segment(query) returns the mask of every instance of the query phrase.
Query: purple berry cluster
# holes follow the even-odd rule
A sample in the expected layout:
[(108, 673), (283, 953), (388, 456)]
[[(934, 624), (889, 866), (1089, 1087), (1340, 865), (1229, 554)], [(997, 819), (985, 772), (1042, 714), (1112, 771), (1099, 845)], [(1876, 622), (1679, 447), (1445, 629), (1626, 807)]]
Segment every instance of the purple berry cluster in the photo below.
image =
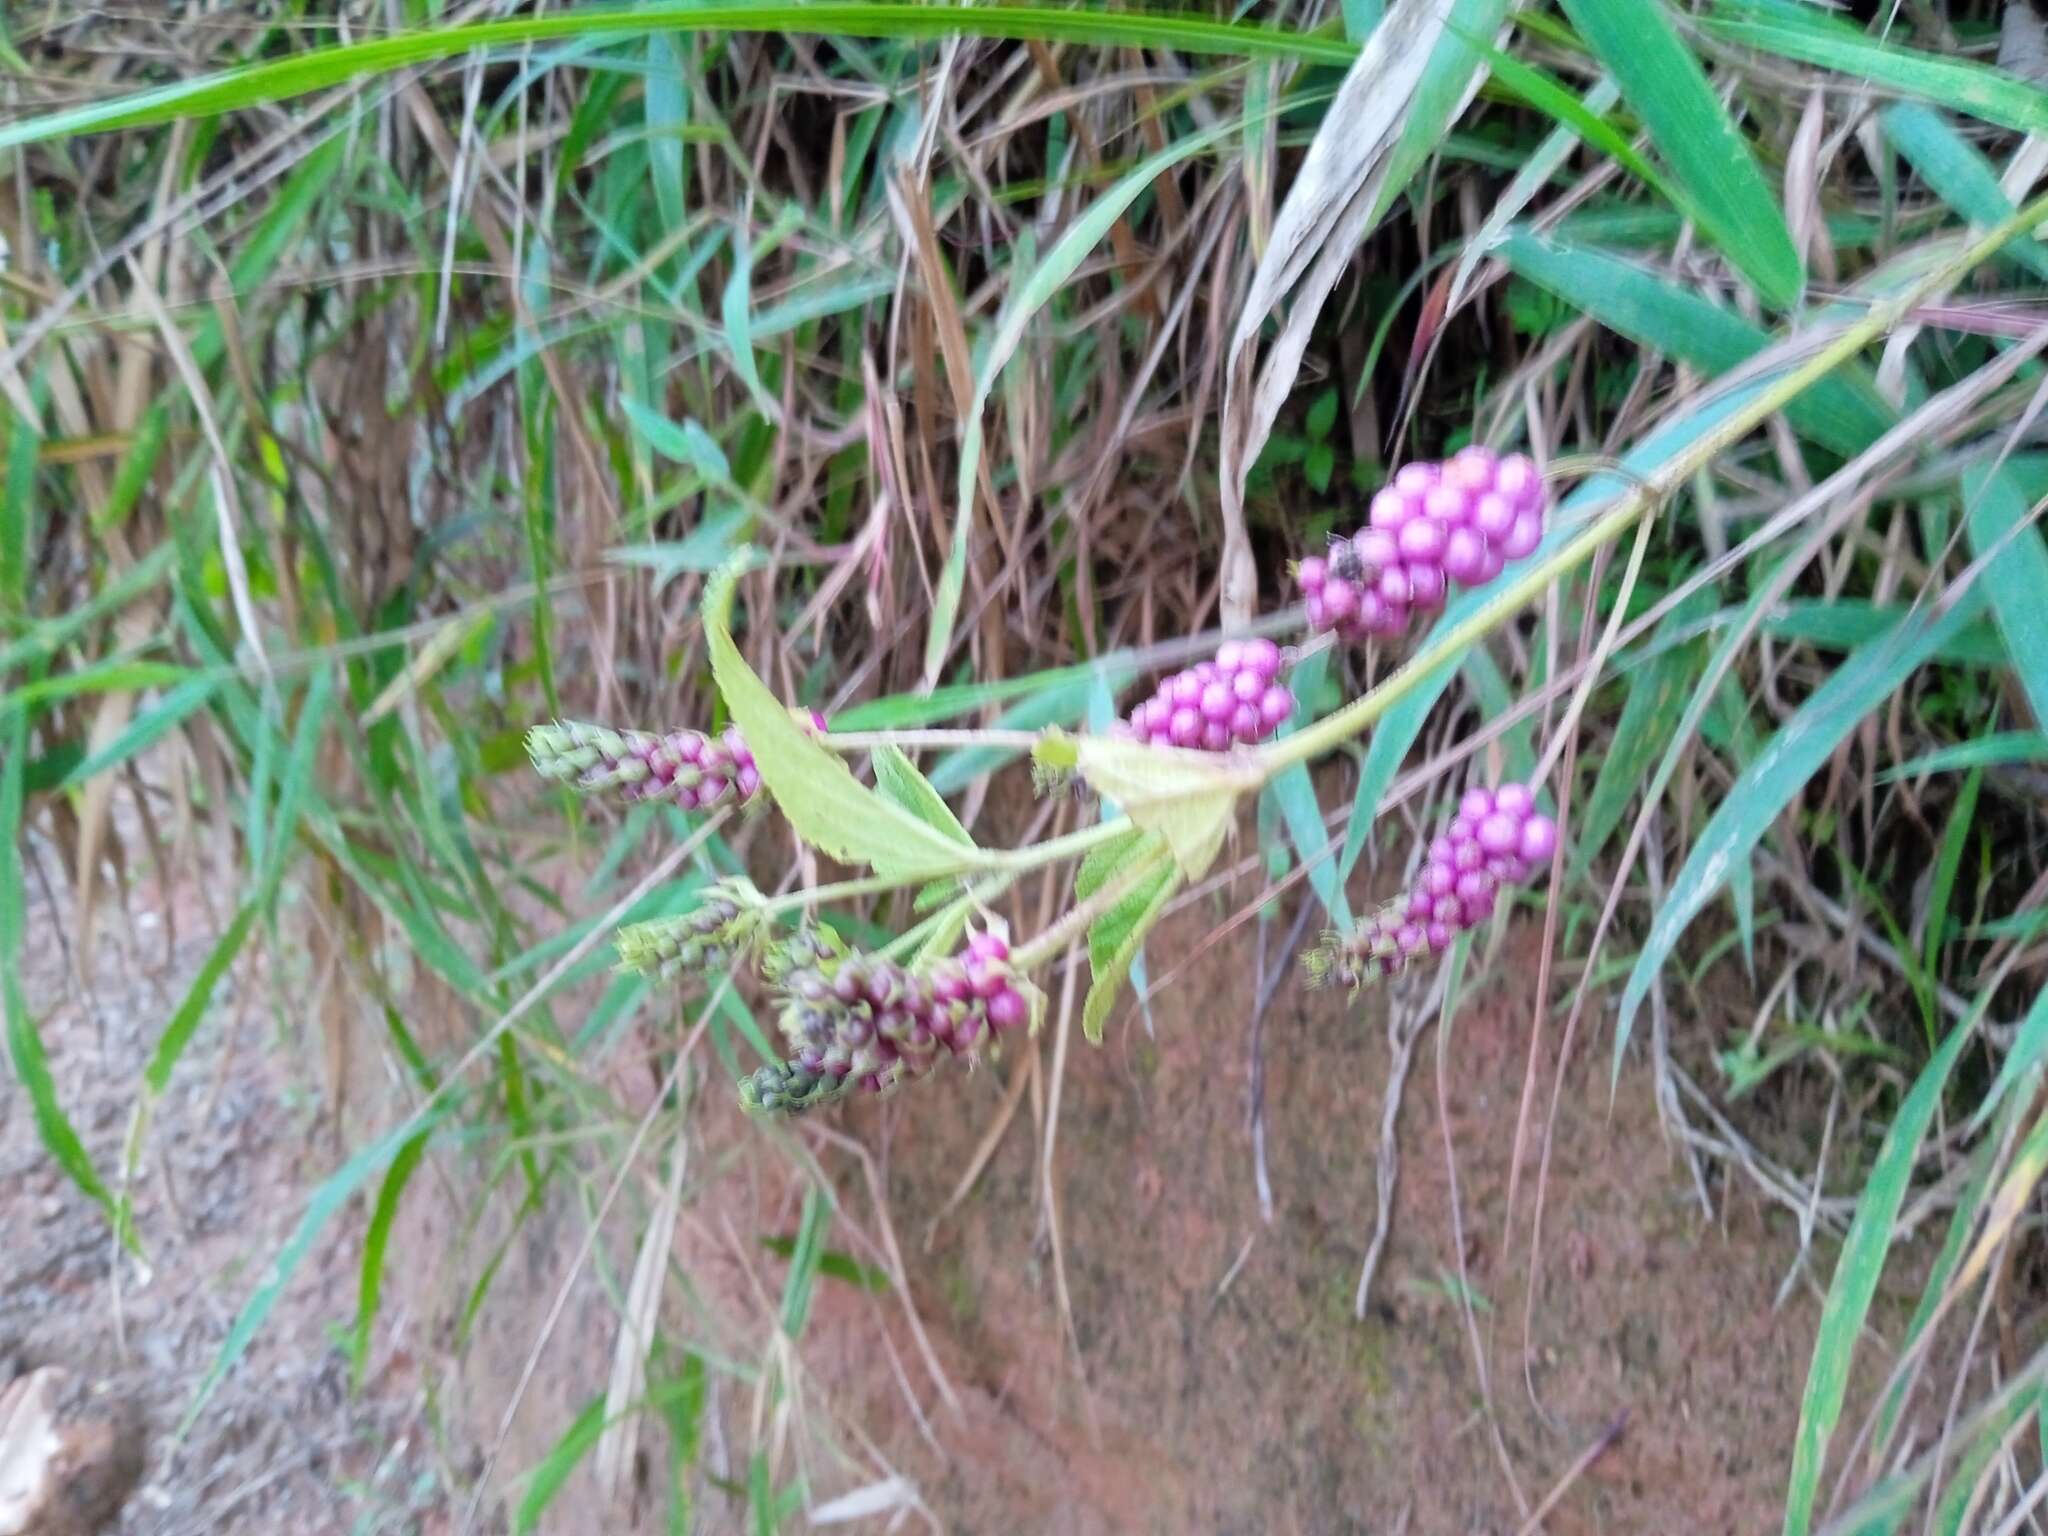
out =
[(966, 950), (920, 974), (886, 959), (855, 954), (833, 961), (818, 939), (801, 936), (784, 946), (780, 959), (781, 1026), (795, 1053), (790, 1061), (742, 1083), (742, 1100), (764, 1109), (805, 1108), (822, 1097), (819, 1085), (829, 1079), (841, 1090), (855, 1086), (876, 1093), (926, 1073), (945, 1055), (972, 1055), (989, 1035), (999, 1035), (1026, 1023), (1031, 1009), (1009, 968), (1007, 942), (992, 933), (971, 933)]
[(1292, 714), (1294, 700), (1288, 689), (1277, 681), (1283, 659), (1280, 648), (1269, 639), (1223, 642), (1214, 659), (1183, 670), (1162, 681), (1154, 695), (1133, 709), (1119, 733), (1155, 745), (1222, 752), (1234, 744), (1254, 744), (1268, 736)]
[(1335, 952), (1323, 954), (1319, 966), (1334, 981), (1354, 987), (1378, 976), (1392, 975), (1422, 952), (1441, 953), (1458, 935), (1491, 917), (1500, 889), (1522, 882), (1555, 851), (1558, 834), (1555, 822), (1536, 811), (1533, 792), (1526, 785), (1509, 784), (1492, 791), (1476, 787), (1465, 794), (1447, 831), (1431, 843), (1421, 874), (1409, 894), (1361, 922), (1358, 932)]
[(1367, 528), (1333, 543), (1330, 556), (1302, 559), (1295, 573), (1305, 596), (1311, 631), (1333, 631), (1346, 641), (1399, 634), (1413, 614), (1440, 611), (1452, 583), (1473, 588), (1494, 580), (1508, 561), (1524, 558), (1536, 549), (1544, 533), (1545, 493), (1535, 462), (1520, 453), (1502, 457), (1476, 444), (1441, 462), (1404, 465), (1372, 501)]
[[(531, 728), (524, 743), (536, 772), (589, 793), (613, 790), (629, 801), (667, 799), (683, 810), (711, 808), (733, 790), (745, 801), (758, 794), (762, 782), (752, 753), (736, 725), (715, 738), (689, 730), (658, 734), (569, 722)], [(823, 715), (809, 713), (810, 726), (821, 735), (827, 729)]]

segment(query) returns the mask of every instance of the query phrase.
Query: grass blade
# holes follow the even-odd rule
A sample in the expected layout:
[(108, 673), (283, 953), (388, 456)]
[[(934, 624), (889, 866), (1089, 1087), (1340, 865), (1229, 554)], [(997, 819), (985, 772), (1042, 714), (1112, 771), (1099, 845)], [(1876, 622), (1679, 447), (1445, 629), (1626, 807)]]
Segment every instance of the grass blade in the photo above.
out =
[(2048, 599), (2048, 544), (2032, 518), (2024, 495), (2010, 478), (1981, 465), (1966, 473), (1963, 481), (1967, 532), (1973, 557), (1987, 561), (1981, 578), (2013, 669), (2017, 672), (2036, 722), (2048, 725)]
[(1804, 273), (1779, 204), (1767, 186), (1748, 145), (1722, 105), (1693, 51), (1683, 43), (1659, 0), (1559, 0), (1573, 25), (1619, 84), (1624, 98), (1636, 111), (1684, 193), (1688, 212), (1706, 235), (1769, 303), (1780, 310), (1796, 307), (1804, 289)]
[(1860, 649), (1806, 700), (1738, 778), (1697, 838), (1657, 916), (1625, 986), (1616, 1027), (1613, 1068), (1617, 1078), (1636, 1015), (1654, 978), (1691, 920), (1725, 886), (1732, 864), (1747, 859), (1758, 840), (1854, 725), (1898, 688), (1904, 678), (1929, 658), (1952, 632), (1972, 618), (1981, 599), (1972, 591), (1933, 619), (1912, 613), (1883, 638)]

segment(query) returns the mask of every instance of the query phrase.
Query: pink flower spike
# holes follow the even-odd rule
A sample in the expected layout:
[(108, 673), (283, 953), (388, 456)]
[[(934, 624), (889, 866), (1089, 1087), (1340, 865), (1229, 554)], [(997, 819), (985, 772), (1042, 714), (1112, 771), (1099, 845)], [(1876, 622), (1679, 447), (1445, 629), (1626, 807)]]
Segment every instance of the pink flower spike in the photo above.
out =
[(1433, 612), (1443, 607), (1447, 594), (1446, 576), (1442, 565), (1410, 562), (1405, 568), (1409, 584), (1412, 604), (1418, 609), (1427, 612)]
[(1352, 541), (1352, 551), (1359, 564), (1369, 573), (1375, 573), (1397, 562), (1400, 557), (1400, 547), (1397, 537), (1385, 529), (1366, 529), (1355, 535)]
[(1471, 513), (1471, 501), (1465, 488), (1447, 479), (1428, 492), (1423, 500), (1423, 511), (1427, 519), (1448, 526), (1455, 526), (1467, 522)]
[(1397, 542), (1401, 554), (1408, 561), (1434, 562), (1441, 557), (1446, 542), (1445, 529), (1440, 523), (1429, 518), (1420, 518), (1407, 523), (1400, 531)]
[(988, 1000), (986, 1010), (990, 1026), (997, 1030), (1006, 1030), (1023, 1024), (1028, 1016), (1028, 1005), (1023, 995), (1014, 988), (1006, 986)]
[(1483, 819), (1479, 827), (1478, 838), (1481, 847), (1490, 854), (1507, 856), (1519, 848), (1522, 827), (1516, 818), (1497, 812)]
[(1437, 483), (1440, 476), (1438, 465), (1431, 463), (1412, 463), (1403, 466), (1394, 476), (1392, 485), (1404, 494), (1423, 495)]
[(1291, 693), (1283, 686), (1274, 683), (1268, 687), (1260, 700), (1259, 709), (1261, 720), (1268, 729), (1275, 729), (1286, 721), (1293, 713), (1293, 699)]
[(1439, 921), (1432, 921), (1427, 926), (1425, 932), (1428, 945), (1432, 952), (1440, 953), (1449, 947), (1455, 935), (1449, 925)]
[(1544, 499), (1541, 475), (1535, 463), (1526, 455), (1518, 453), (1507, 456), (1501, 461), (1494, 473), (1494, 488), (1519, 509), (1529, 510), (1539, 507)]
[(1500, 551), (1505, 559), (1519, 560), (1527, 557), (1537, 549), (1542, 541), (1543, 531), (1541, 516), (1533, 511), (1525, 511), (1518, 514), (1510, 531), (1501, 542)]
[(1471, 522), (1472, 528), (1490, 542), (1505, 538), (1514, 525), (1517, 510), (1507, 499), (1496, 492), (1490, 492), (1480, 496), (1474, 506)]
[(1484, 566), (1486, 545), (1483, 539), (1470, 528), (1460, 527), (1450, 531), (1446, 539), (1441, 562), (1445, 575), (1463, 585), (1475, 585)]

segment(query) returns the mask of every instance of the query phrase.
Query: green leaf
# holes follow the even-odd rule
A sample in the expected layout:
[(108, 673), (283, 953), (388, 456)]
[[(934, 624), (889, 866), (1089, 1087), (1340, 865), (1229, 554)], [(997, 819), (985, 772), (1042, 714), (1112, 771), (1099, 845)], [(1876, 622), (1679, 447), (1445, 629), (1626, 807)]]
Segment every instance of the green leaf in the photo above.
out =
[(823, 1251), (824, 1237), (831, 1221), (831, 1204), (822, 1198), (818, 1186), (814, 1183), (806, 1187), (798, 1230), (793, 1245), (786, 1279), (781, 1318), (782, 1331), (790, 1339), (800, 1338), (806, 1324)]
[(1164, 49), (1225, 57), (1297, 59), (1346, 66), (1358, 53), (1357, 45), (1335, 37), (1221, 22), (1190, 14), (1094, 11), (1023, 5), (982, 6), (878, 0), (829, 0), (812, 4), (647, 3), (628, 12), (593, 8), (406, 31), (349, 44), (304, 50), (279, 58), (25, 118), (0, 127), (0, 149), (93, 133), (231, 111), (298, 96), (358, 78), (493, 48), (513, 48), (549, 40), (665, 31), (797, 33), (821, 36), (931, 38), (959, 35)]
[[(1917, 102), (1893, 102), (1878, 114), (1886, 137), (1937, 194), (1971, 224), (1979, 228), (1996, 227), (2018, 211), (2003, 191), (1996, 168), (1932, 109)], [(2006, 252), (2039, 276), (2048, 277), (2048, 251), (2033, 237), (2018, 237)]]
[(729, 463), (717, 442), (703, 426), (692, 418), (676, 424), (638, 400), (622, 395), (619, 402), (635, 432), (653, 449), (665, 457), (695, 470), (705, 481), (726, 489), (734, 489)]
[(1156, 747), (1113, 736), (1058, 737), (1059, 744), (1069, 745), (1080, 773), (1097, 792), (1115, 799), (1138, 827), (1161, 833), (1185, 876), (1197, 879), (1212, 863), (1230, 826), (1237, 797), (1260, 787), (1260, 772), (1254, 764), (1233, 762), (1227, 755)]
[(380, 1303), (385, 1256), (392, 1227), (405, 1186), (421, 1161), (429, 1140), (424, 1130), (407, 1141), (394, 1157), (379, 1190), (364, 1240), (359, 1284), (358, 1309), (351, 1336), (350, 1363), (352, 1389), (360, 1391), (366, 1368), (373, 1322)]
[(886, 742), (873, 753), (876, 787), (879, 793), (951, 840), (969, 849), (975, 848), (974, 841), (943, 798), (901, 750)]
[(1874, 40), (1849, 27), (1808, 12), (1802, 14), (1740, 0), (1722, 6), (1702, 23), (1714, 39), (1819, 65), (1860, 81), (1906, 95), (1919, 97), (1964, 114), (2026, 133), (2048, 133), (2048, 93), (2006, 72), (1970, 60), (1937, 56)]
[(1154, 860), (1158, 866), (1142, 874), (1129, 892), (1091, 925), (1088, 938), (1092, 982), (1083, 1009), (1084, 1036), (1092, 1044), (1101, 1044), (1104, 1025), (1149, 931), (1179, 888), (1182, 880), (1157, 834), (1148, 834), (1141, 843), (1129, 847), (1126, 859), (1098, 869), (1086, 891), (1077, 879), (1077, 894), (1084, 899), (1111, 879), (1144, 870)]
[(178, 686), (147, 710), (140, 713), (117, 738), (68, 770), (58, 788), (78, 786), (145, 749), (175, 728), (191, 714), (209, 705), (222, 686), (220, 678), (201, 676)]
[(26, 925), (20, 849), (24, 836), (24, 781), (27, 753), (27, 713), (15, 710), (0, 725), (5, 745), (0, 754), (0, 1004), (4, 1004), (8, 1047), (16, 1076), (28, 1095), (39, 1137), (47, 1153), (78, 1187), (113, 1217), (117, 1205), (95, 1170), (79, 1136), (62, 1109), (37, 1024), (29, 1011), (20, 969)]
[(1940, 1103), (1943, 1087), (1964, 1046), (1973, 1038), (1977, 1019), (1975, 1013), (1956, 1027), (1919, 1076), (1889, 1127), (1861, 1196), (1824, 1304), (1796, 1435), (1783, 1530), (1786, 1536), (1805, 1536), (1809, 1529), (1828, 1444), (1839, 1419), (1855, 1348), (1890, 1249), (1893, 1228), (1911, 1180), (1919, 1145)]
[(1878, 774), (1876, 782), (1882, 784), (1928, 774), (2019, 762), (2048, 761), (2048, 734), (2030, 730), (1989, 734), (1928, 753)]
[(1744, 137), (1727, 114), (1692, 50), (1681, 40), (1660, 0), (1559, 0), (1574, 27), (1615, 78), (1686, 195), (1687, 208), (1705, 234), (1773, 307), (1789, 310), (1798, 304), (1804, 288), (1804, 273), (1778, 203), (1767, 186)]
[(753, 752), (763, 780), (792, 826), (805, 841), (845, 863), (871, 865), (878, 874), (910, 881), (985, 866), (990, 862), (912, 814), (860, 785), (840, 757), (799, 726), (748, 666), (731, 637), (728, 626), (739, 562), (735, 559), (708, 583), (704, 604), (704, 626), (715, 678), (730, 712)]
[[(1664, 647), (1629, 686), (1613, 738), (1584, 811), (1577, 816), (1571, 878), (1583, 874), (1616, 830), (1627, 807), (1649, 782), (1653, 765), (1673, 736), (1704, 659), (1704, 648), (1696, 642)], [(1661, 646), (1712, 612), (1716, 595), (1704, 587), (1666, 616), (1656, 631), (1652, 646)]]
[[(1309, 881), (1336, 930), (1349, 933), (1354, 923), (1345, 889), (1346, 869), (1323, 854), (1329, 839), (1311, 775), (1305, 764), (1293, 764), (1275, 777), (1264, 792), (1277, 808), (1307, 872)], [(1307, 658), (1296, 666), (1288, 681), (1297, 701), (1284, 735), (1309, 722), (1309, 701), (1319, 694), (1330, 654), (1327, 650)]]
[[(1771, 338), (1760, 326), (1640, 266), (1604, 251), (1515, 227), (1504, 238), (1496, 251), (1517, 273), (1624, 336), (1716, 375), (1734, 370), (1765, 350)], [(1863, 451), (1891, 425), (1892, 416), (1866, 375), (1847, 367), (1811, 387), (1786, 407), (1786, 416), (1806, 437), (1847, 456)]]
[(2017, 673), (2037, 725), (2048, 726), (2048, 546), (2024, 496), (2012, 478), (1982, 465), (1971, 468), (1963, 477), (1967, 532), (1973, 557), (1988, 561), (1980, 576), (2012, 667)]
[(1926, 975), (1930, 978), (1936, 976), (1939, 958), (1950, 932), (1949, 907), (1968, 837), (1974, 822), (1977, 801), (1984, 772), (1978, 768), (1970, 771), (1947, 822), (1931, 888), (1923, 944), (1922, 964)]
[(2022, 1020), (1993, 1085), (1973, 1115), (1971, 1129), (1973, 1133), (1981, 1128), (1999, 1104), (2028, 1073), (2036, 1068), (2048, 1054), (2048, 988), (2043, 988)]
[(143, 1075), (148, 1092), (154, 1097), (163, 1094), (177, 1063), (202, 1019), (218, 983), (237, 956), (259, 911), (256, 901), (243, 903), (199, 970), (159, 1039)]
[(1165, 171), (1237, 133), (1238, 123), (1231, 119), (1179, 139), (1149, 157), (1097, 198), (1070, 224), (1027, 277), (1012, 279), (1006, 304), (980, 368), (961, 440), (951, 546), (935, 595), (924, 655), (925, 684), (935, 685), (947, 651), (963, 593), (984, 435), (984, 418), (991, 393), (1034, 317), (1070, 280), (1075, 271), (1121, 216)]
[(1311, 405), (1305, 417), (1305, 428), (1310, 441), (1321, 443), (1329, 438), (1336, 420), (1340, 402), (1338, 389), (1334, 385), (1325, 388)]
[(1800, 706), (1738, 778), (1698, 836), (1657, 917), (1624, 989), (1616, 1031), (1613, 1068), (1617, 1078), (1635, 1018), (1653, 980), (1691, 920), (1721, 889), (1735, 860), (1748, 858), (1757, 841), (1856, 723), (1894, 693), (1905, 678), (1976, 614), (1980, 598), (1973, 591), (1934, 620), (1913, 612), (1884, 636), (1858, 650)]
[(585, 1405), (540, 1463), (533, 1469), (513, 1522), (514, 1536), (523, 1536), (536, 1529), (543, 1514), (581, 1460), (591, 1451), (601, 1436), (606, 1424), (604, 1393), (599, 1393)]

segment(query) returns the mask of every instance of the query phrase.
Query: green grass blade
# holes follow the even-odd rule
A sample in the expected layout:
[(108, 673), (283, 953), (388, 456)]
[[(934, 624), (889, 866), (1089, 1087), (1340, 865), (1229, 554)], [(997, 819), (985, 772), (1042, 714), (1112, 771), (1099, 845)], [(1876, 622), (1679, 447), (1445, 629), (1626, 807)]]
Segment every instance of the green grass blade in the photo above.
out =
[(0, 753), (0, 1004), (4, 1004), (8, 1047), (15, 1074), (28, 1095), (38, 1134), (46, 1151), (81, 1190), (114, 1217), (116, 1202), (95, 1170), (79, 1136), (62, 1109), (37, 1024), (29, 1011), (20, 968), (26, 929), (25, 894), (20, 849), (24, 835), (24, 782), (27, 754), (27, 713), (16, 710), (4, 720), (4, 753)]
[(1855, 1348), (1890, 1248), (1892, 1229), (1908, 1189), (1919, 1145), (1940, 1103), (1942, 1091), (1955, 1062), (1974, 1035), (1976, 1015), (1956, 1026), (1918, 1077), (1887, 1132), (1861, 1196), (1824, 1304), (1796, 1435), (1783, 1530), (1786, 1536), (1807, 1536), (1828, 1444), (1839, 1419)]
[(360, 1391), (367, 1364), (372, 1325), (380, 1303), (386, 1250), (404, 1188), (423, 1157), (428, 1141), (428, 1133), (420, 1132), (405, 1143), (393, 1159), (380, 1188), (365, 1235), (359, 1284), (358, 1307), (350, 1342), (350, 1373), (352, 1389)]
[[(1337, 931), (1350, 933), (1353, 919), (1345, 889), (1345, 870), (1322, 854), (1328, 840), (1319, 800), (1306, 764), (1293, 764), (1266, 788), (1308, 873), (1309, 882)], [(1330, 652), (1324, 651), (1307, 659), (1295, 667), (1289, 683), (1296, 696), (1295, 712), (1287, 727), (1288, 733), (1308, 722), (1309, 700), (1321, 694)]]
[(1222, 22), (1187, 14), (1076, 10), (1046, 6), (888, 3), (884, 0), (816, 4), (653, 4), (626, 11), (579, 8), (574, 11), (417, 30), (298, 54), (29, 118), (0, 127), (0, 149), (247, 108), (291, 98), (358, 78), (462, 56), (483, 48), (513, 48), (550, 40), (607, 36), (629, 38), (664, 31), (718, 33), (791, 33), (877, 38), (932, 39), (955, 35), (1158, 49), (1239, 58), (1278, 58), (1348, 66), (1358, 47), (1340, 38)]
[(514, 1536), (525, 1536), (536, 1529), (542, 1516), (580, 1462), (596, 1445), (606, 1425), (605, 1394), (599, 1393), (585, 1405), (540, 1463), (533, 1469), (513, 1521)]
[(1773, 307), (1788, 310), (1798, 305), (1804, 288), (1804, 273), (1780, 207), (1766, 183), (1746, 141), (1722, 105), (1693, 51), (1681, 40), (1660, 0), (1559, 0), (1571, 23), (1620, 85), (1624, 99), (1634, 108), (1686, 196), (1687, 208), (1705, 234)]
[(2048, 761), (2048, 734), (2032, 731), (2015, 731), (1990, 734), (1928, 753), (1878, 774), (1875, 782), (1882, 784), (1939, 772), (1948, 772), (2013, 763)]
[[(2017, 209), (2003, 191), (1995, 167), (1932, 109), (1918, 102), (1895, 102), (1879, 113), (1885, 137), (1908, 161), (1930, 188), (1971, 224), (1980, 228), (1992, 227), (2011, 217)], [(2048, 251), (2034, 238), (2021, 238), (2008, 247), (2008, 254), (2039, 276), (2048, 277)]]
[(2037, 723), (2048, 726), (2048, 546), (2022, 492), (2010, 477), (1979, 465), (1966, 473), (1963, 480), (1967, 532), (1973, 557), (1988, 560), (1981, 578), (2007, 652)]
[[(1517, 272), (1618, 333), (1716, 375), (1732, 370), (1764, 351), (1771, 338), (1762, 327), (1642, 267), (1601, 250), (1516, 227), (1503, 241), (1497, 253)], [(1854, 455), (1872, 444), (1891, 424), (1891, 415), (1865, 376), (1846, 368), (1816, 384), (1786, 407), (1786, 416), (1805, 436), (1844, 455)]]
[(1948, 817), (1930, 891), (1923, 945), (1922, 964), (1924, 974), (1931, 979), (1936, 976), (1941, 953), (1951, 930), (1948, 911), (1968, 838), (1974, 822), (1977, 802), (1983, 779), (1983, 769), (1970, 770), (1956, 803)]
[(1069, 282), (1075, 271), (1137, 199), (1166, 171), (1236, 134), (1239, 125), (1230, 120), (1182, 139), (1149, 157), (1094, 201), (1069, 225), (1027, 277), (1012, 282), (1006, 306), (981, 364), (961, 441), (951, 546), (935, 595), (924, 655), (924, 682), (928, 689), (936, 684), (951, 639), (964, 588), (984, 434), (984, 418), (991, 394), (1034, 316)]
[(1869, 38), (1847, 25), (1825, 20), (1811, 10), (1800, 14), (1739, 0), (1722, 6), (1703, 23), (1709, 34), (1720, 41), (1814, 64), (1900, 94), (1929, 101), (1960, 113), (2026, 133), (2048, 132), (2048, 93), (2006, 72), (1970, 60), (1941, 57)]
[(218, 983), (237, 957), (259, 911), (254, 901), (243, 903), (195, 976), (179, 1006), (159, 1038), (143, 1075), (148, 1093), (154, 1096), (163, 1094), (178, 1061), (200, 1023)]
[(1981, 598), (1973, 591), (1937, 618), (1909, 615), (1884, 637), (1860, 649), (1806, 700), (1735, 782), (1698, 837), (1657, 916), (1625, 986), (1616, 1027), (1613, 1068), (1617, 1078), (1635, 1018), (1653, 980), (1691, 920), (1726, 885), (1731, 865), (1749, 857), (1758, 840), (1858, 721), (1895, 692), (1906, 676), (1925, 662), (1952, 632), (1973, 617)]

